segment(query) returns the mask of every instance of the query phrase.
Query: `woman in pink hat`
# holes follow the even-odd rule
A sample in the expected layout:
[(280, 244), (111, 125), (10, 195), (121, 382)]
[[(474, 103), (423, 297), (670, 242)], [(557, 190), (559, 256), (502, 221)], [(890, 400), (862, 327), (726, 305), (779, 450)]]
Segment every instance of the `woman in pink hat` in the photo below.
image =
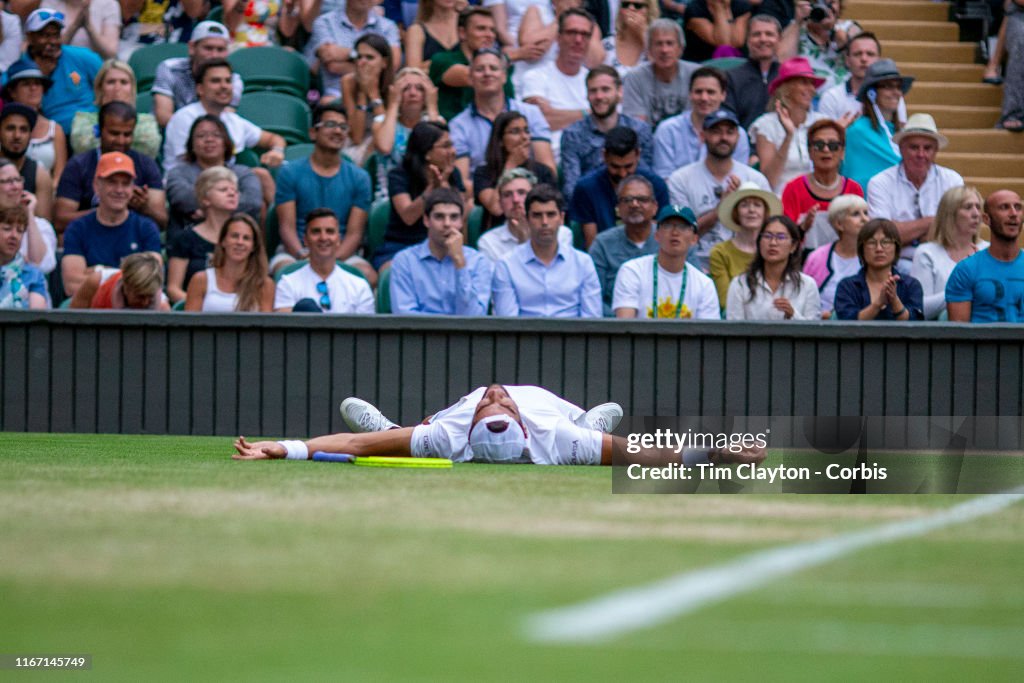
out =
[(788, 181), (813, 170), (809, 154), (807, 134), (811, 125), (825, 116), (811, 110), (816, 90), (826, 81), (813, 71), (808, 61), (802, 57), (794, 57), (781, 64), (778, 75), (769, 85), (769, 95), (768, 112), (756, 119), (750, 128), (750, 137), (755, 141), (757, 154), (760, 160), (760, 169), (770, 182), (775, 193), (779, 195)]

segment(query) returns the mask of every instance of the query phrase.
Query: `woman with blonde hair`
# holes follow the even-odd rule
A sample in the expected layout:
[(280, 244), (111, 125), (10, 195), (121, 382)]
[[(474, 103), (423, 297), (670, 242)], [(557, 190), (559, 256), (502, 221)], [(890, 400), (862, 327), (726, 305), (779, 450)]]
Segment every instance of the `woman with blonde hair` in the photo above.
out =
[(615, 18), (614, 33), (601, 41), (605, 51), (603, 63), (612, 66), (623, 77), (634, 68), (648, 61), (647, 52), (647, 30), (651, 23), (660, 17), (659, 3), (654, 0), (622, 0)]
[(222, 224), (210, 267), (195, 275), (189, 284), (185, 307), (185, 311), (222, 312), (268, 312), (272, 310), (275, 286), (268, 274), (268, 263), (261, 230), (255, 220), (247, 214), (239, 213), (233, 215)]
[[(97, 74), (94, 83), (95, 100), (97, 108), (96, 112), (77, 112), (72, 122), (70, 141), (72, 149), (76, 154), (98, 148), (99, 142), (98, 109), (107, 103), (114, 101), (121, 101), (137, 108), (137, 81), (133, 70), (129, 64), (117, 59), (109, 59), (103, 63)], [(155, 159), (160, 152), (161, 134), (155, 117), (149, 113), (139, 113), (136, 108), (136, 122), (133, 132), (132, 148), (140, 153)]]
[(162, 293), (164, 265), (160, 255), (154, 252), (142, 252), (128, 255), (122, 260), (120, 269), (98, 267), (89, 274), (74, 295), (70, 307), (78, 309), (105, 309), (170, 310), (166, 298)]
[(201, 172), (194, 186), (198, 203), (203, 212), (204, 220), (177, 235), (174, 242), (168, 247), (168, 295), (174, 303), (185, 299), (188, 286), (192, 277), (206, 269), (218, 243), (221, 226), (238, 210), (239, 202), (238, 180), (234, 172), (223, 166), (214, 166)]
[(811, 108), (817, 90), (825, 81), (815, 73), (806, 59), (802, 57), (794, 57), (782, 63), (777, 77), (769, 84), (768, 91), (771, 98), (768, 105), (768, 112), (756, 119), (750, 126), (750, 137), (755, 143), (761, 171), (771, 184), (773, 192), (780, 195), (785, 186), (790, 180), (813, 170), (808, 150), (808, 131), (815, 122), (826, 117)]
[(924, 319), (938, 319), (946, 309), (945, 294), (946, 283), (956, 264), (988, 246), (988, 242), (979, 239), (979, 231), (982, 224), (983, 202), (979, 192), (974, 187), (960, 186), (946, 190), (940, 201), (926, 242), (919, 245), (915, 251), (911, 273), (921, 283), (924, 294)]

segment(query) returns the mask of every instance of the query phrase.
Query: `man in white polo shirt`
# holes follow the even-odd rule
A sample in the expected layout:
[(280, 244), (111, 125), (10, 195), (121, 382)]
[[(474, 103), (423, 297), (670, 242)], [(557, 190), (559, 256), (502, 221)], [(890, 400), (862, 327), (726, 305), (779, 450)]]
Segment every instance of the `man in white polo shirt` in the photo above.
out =
[(867, 185), (867, 199), (872, 217), (891, 219), (899, 229), (901, 240), (900, 265), (908, 272), (918, 242), (926, 237), (931, 227), (942, 195), (950, 188), (964, 185), (964, 179), (955, 170), (935, 164), (936, 153), (948, 144), (947, 138), (939, 133), (933, 116), (920, 113), (911, 116), (902, 130), (893, 136), (893, 141), (899, 145), (902, 162), (873, 176)]
[(309, 262), (299, 269), (282, 276), (276, 286), (274, 308), (275, 312), (319, 312), (339, 314), (372, 314), (376, 311), (372, 289), (364, 278), (345, 271), (336, 263), (336, 255), (340, 244), (339, 221), (337, 215), (329, 208), (317, 208), (307, 214), (305, 240), (309, 253)]

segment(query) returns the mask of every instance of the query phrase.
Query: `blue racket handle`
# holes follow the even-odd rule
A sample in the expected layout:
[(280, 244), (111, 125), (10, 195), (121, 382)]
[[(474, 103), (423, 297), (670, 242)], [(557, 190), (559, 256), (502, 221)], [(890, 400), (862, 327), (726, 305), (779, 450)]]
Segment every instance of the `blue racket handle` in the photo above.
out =
[(321, 451), (314, 451), (312, 459), (313, 461), (322, 462), (330, 462), (351, 463), (355, 461), (355, 456), (350, 454), (338, 453), (332, 453)]

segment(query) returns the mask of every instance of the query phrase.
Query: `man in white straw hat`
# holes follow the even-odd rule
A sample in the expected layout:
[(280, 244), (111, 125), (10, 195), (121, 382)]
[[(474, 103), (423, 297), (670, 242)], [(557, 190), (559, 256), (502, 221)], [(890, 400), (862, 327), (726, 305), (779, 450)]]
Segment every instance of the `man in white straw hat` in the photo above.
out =
[(935, 163), (937, 152), (948, 144), (947, 138), (940, 133), (932, 116), (924, 113), (916, 113), (909, 118), (905, 127), (893, 136), (893, 140), (899, 147), (902, 161), (872, 177), (867, 186), (867, 200), (873, 218), (886, 218), (895, 222), (900, 233), (902, 245), (901, 263), (909, 269), (917, 243), (926, 236), (931, 227), (941, 197), (947, 190), (964, 184), (963, 178), (955, 171)]

